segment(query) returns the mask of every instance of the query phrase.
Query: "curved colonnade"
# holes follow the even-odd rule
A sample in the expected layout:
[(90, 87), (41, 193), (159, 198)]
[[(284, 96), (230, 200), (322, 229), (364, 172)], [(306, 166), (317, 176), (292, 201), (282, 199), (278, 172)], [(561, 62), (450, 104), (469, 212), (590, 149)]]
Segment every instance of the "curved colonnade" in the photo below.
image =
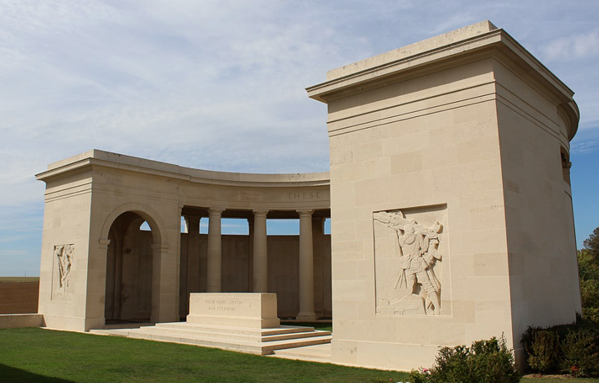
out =
[[(281, 288), (288, 288), (287, 305), (298, 306), (295, 317), (300, 320), (313, 320), (326, 314), (322, 309), (315, 313), (315, 252), (320, 266), (330, 260), (330, 238), (323, 233), (323, 220), (330, 217), (330, 198), (328, 173), (298, 174), (250, 174), (217, 172), (194, 169), (97, 150), (93, 150), (50, 165), (36, 177), (46, 183), (44, 230), (42, 249), (40, 308), (48, 327), (83, 331), (104, 326), (107, 320), (148, 319), (154, 322), (177, 321), (186, 314), (189, 293), (199, 291), (215, 292), (233, 291), (275, 292)], [(268, 219), (300, 219), (300, 236), (267, 236), (266, 227)], [(242, 218), (248, 220), (249, 236), (221, 235), (221, 218)], [(324, 289), (330, 290), (330, 272), (320, 270), (317, 296), (321, 297)], [(282, 275), (275, 275), (279, 264), (288, 264), (291, 258), (294, 264)], [(199, 234), (200, 219), (208, 218), (208, 234)], [(289, 288), (289, 273), (296, 273), (298, 286)], [(146, 221), (152, 232), (140, 231), (139, 226)], [(181, 233), (182, 216), (187, 226), (187, 233)]]

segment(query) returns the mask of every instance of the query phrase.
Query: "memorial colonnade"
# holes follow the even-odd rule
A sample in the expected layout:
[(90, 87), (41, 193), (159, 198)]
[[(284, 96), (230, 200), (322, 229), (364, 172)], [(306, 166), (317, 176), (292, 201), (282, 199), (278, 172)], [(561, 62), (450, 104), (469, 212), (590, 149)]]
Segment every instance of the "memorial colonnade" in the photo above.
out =
[[(223, 286), (223, 249), (222, 218), (238, 218), (247, 219), (249, 228), (248, 243), (250, 259), (248, 266), (249, 275), (247, 292), (275, 292), (274, 286), (269, 288), (269, 275), (273, 273), (269, 268), (268, 238), (278, 236), (267, 236), (267, 219), (270, 213), (275, 219), (299, 219), (298, 255), (299, 311), (295, 318), (302, 321), (315, 321), (319, 315), (315, 312), (315, 277), (314, 256), (316, 244), (314, 240), (315, 235), (324, 234), (324, 219), (331, 217), (328, 209), (313, 210), (308, 208), (293, 210), (280, 210), (272, 211), (263, 208), (249, 211), (229, 210), (224, 206), (217, 206), (203, 209), (184, 207), (181, 213), (187, 227), (188, 242), (198, 243), (200, 220), (204, 217), (208, 218), (208, 232), (206, 236), (206, 277), (205, 292), (215, 292), (238, 291), (231, 288)], [(180, 303), (188, 305), (189, 293), (194, 292), (193, 288), (187, 290)], [(197, 279), (197, 275), (192, 276), (188, 273), (182, 273), (180, 277)], [(182, 263), (189, 260), (190, 255), (182, 253)], [(191, 261), (195, 273), (200, 271), (195, 262)], [(295, 198), (302, 198), (296, 192)], [(329, 250), (327, 259), (331, 259)], [(197, 282), (190, 285), (198, 286)], [(202, 285), (199, 289), (204, 290)]]
[[(42, 253), (39, 313), (43, 313), (48, 327), (83, 331), (104, 326), (107, 321), (142, 321), (163, 322), (181, 320), (188, 312), (189, 294), (195, 292), (277, 292), (280, 316), (308, 320), (331, 315), (330, 237), (323, 232), (324, 219), (330, 218), (329, 173), (295, 174), (250, 174), (217, 172), (194, 169), (97, 150), (93, 150), (49, 165), (37, 178), (46, 182), (44, 230)], [(267, 235), (267, 219), (299, 219), (300, 235)], [(223, 218), (241, 218), (249, 220), (249, 235), (225, 235), (221, 229)], [(208, 218), (208, 234), (201, 234), (199, 230), (201, 218)], [(185, 218), (187, 233), (181, 231), (181, 218)], [(141, 230), (145, 221), (152, 231)]]

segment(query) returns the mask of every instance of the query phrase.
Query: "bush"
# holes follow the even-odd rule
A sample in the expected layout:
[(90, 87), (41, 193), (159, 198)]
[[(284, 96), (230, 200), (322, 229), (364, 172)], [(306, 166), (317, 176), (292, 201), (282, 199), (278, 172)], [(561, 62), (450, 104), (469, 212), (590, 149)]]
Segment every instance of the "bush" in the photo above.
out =
[(572, 332), (566, 335), (561, 347), (563, 357), (560, 364), (561, 370), (576, 377), (580, 377), (595, 376), (599, 371), (599, 336), (595, 333), (587, 331)]
[(556, 332), (536, 329), (531, 330), (530, 339), (524, 346), (528, 356), (527, 362), (532, 369), (540, 373), (546, 373), (554, 371), (556, 369), (559, 356), (559, 337)]
[(471, 347), (464, 346), (448, 347), (441, 348), (435, 360), (435, 365), (429, 370), (412, 371), (410, 375), (410, 382), (415, 383), (429, 382), (434, 383), (514, 383), (520, 381), (520, 375), (515, 366), (512, 351), (507, 348), (505, 338), (498, 339), (494, 337), (489, 340), (483, 340), (474, 342)]
[(457, 346), (453, 348), (446, 347), (441, 348), (438, 355), (435, 360), (435, 365), (430, 371), (431, 381), (436, 382), (464, 382), (464, 383), (472, 381), (471, 373), (472, 367), (471, 356), (471, 350), (466, 346)]
[(507, 348), (505, 338), (498, 339), (493, 337), (491, 340), (485, 340), (474, 342), (471, 349), (474, 353), (472, 360), (472, 366), (474, 374), (474, 382), (484, 382), (511, 383), (520, 381), (520, 375), (515, 366), (513, 352)]
[(424, 383), (433, 382), (429, 379), (431, 378), (429, 374), (427, 369), (422, 369), (420, 370), (412, 370), (410, 373), (408, 382), (413, 383)]
[[(599, 375), (599, 326), (594, 322), (578, 317), (576, 323), (567, 325), (558, 325), (547, 328), (529, 327), (522, 337), (522, 343), (527, 354), (527, 360), (531, 368), (536, 371), (545, 373), (552, 372), (564, 372), (576, 377), (587, 376), (591, 377)], [(552, 354), (556, 355), (551, 364)], [(553, 345), (555, 341), (557, 348), (556, 350)]]

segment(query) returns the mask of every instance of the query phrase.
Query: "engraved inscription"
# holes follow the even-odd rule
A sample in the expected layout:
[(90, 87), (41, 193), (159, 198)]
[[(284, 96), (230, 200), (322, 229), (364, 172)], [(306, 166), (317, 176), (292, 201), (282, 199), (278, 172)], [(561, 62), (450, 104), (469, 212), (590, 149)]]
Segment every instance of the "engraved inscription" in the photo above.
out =
[(243, 301), (238, 299), (204, 299), (203, 302), (205, 306), (208, 311), (217, 312), (235, 312), (243, 303)]
[(440, 302), (441, 284), (435, 272), (435, 268), (442, 258), (439, 248), (443, 226), (437, 220), (429, 227), (420, 224), (412, 219), (407, 219), (399, 209), (395, 211), (386, 211), (374, 213), (373, 221), (393, 231), (397, 246), (392, 259), (396, 276), (387, 275), (387, 280), (383, 282), (386, 286), (387, 295), (377, 297), (377, 310), (378, 314), (399, 315), (440, 315)]
[(309, 192), (294, 192), (286, 193), (287, 197), (287, 199), (292, 200), (304, 200), (319, 199), (323, 197), (324, 197), (320, 191), (314, 192), (315, 191), (311, 191)]

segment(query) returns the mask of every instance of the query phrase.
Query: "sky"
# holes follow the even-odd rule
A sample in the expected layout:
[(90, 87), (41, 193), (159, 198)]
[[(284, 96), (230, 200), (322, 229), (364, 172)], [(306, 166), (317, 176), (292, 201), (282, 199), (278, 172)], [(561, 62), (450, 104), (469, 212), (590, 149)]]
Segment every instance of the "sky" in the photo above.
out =
[[(0, 276), (38, 275), (42, 229), (44, 184), (33, 177), (46, 169), (47, 164), (94, 148), (202, 169), (259, 173), (317, 172), (329, 170), (326, 105), (308, 98), (305, 88), (325, 81), (326, 71), (486, 19), (507, 31), (574, 91), (581, 114), (579, 130), (571, 145), (573, 199), (578, 248), (599, 224), (599, 74), (599, 1), (589, 0), (446, 1), (410, 0), (327, 1), (307, 0), (135, 0), (0, 0)], [(234, 222), (222, 232), (236, 230)]]

